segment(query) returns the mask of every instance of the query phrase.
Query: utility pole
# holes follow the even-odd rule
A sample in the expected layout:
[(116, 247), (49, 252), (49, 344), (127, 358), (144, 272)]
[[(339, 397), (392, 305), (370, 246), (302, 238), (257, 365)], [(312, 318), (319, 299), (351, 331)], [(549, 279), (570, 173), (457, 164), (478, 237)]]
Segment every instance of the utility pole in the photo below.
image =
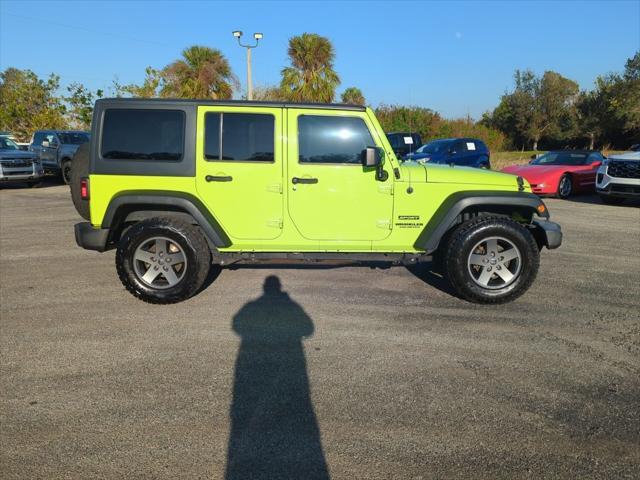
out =
[(241, 39), (243, 32), (241, 31), (233, 31), (233, 36), (237, 39), (240, 46), (245, 48), (247, 52), (246, 56), (247, 60), (247, 100), (253, 100), (252, 70), (251, 69), (251, 50), (258, 46), (259, 40), (263, 38), (263, 33), (254, 33), (253, 38), (255, 39), (255, 43), (252, 45), (242, 44)]

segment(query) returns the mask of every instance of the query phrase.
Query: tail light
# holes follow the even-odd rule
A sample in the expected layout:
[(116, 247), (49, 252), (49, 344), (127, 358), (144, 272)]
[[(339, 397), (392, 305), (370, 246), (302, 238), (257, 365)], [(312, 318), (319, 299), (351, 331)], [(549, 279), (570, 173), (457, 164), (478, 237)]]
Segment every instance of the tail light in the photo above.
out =
[(89, 200), (89, 179), (87, 178), (82, 178), (80, 182), (80, 190), (81, 198), (84, 200)]

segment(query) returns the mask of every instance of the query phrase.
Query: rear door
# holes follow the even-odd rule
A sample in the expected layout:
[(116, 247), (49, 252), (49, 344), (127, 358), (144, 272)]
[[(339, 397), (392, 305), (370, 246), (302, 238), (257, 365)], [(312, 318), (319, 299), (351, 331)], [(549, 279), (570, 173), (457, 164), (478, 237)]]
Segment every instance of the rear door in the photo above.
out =
[[(310, 240), (349, 241), (352, 248), (368, 248), (371, 241), (384, 239), (390, 234), (393, 205), (393, 175), (384, 182), (376, 180), (375, 168), (363, 168), (360, 158), (363, 148), (383, 146), (365, 112), (353, 111), (324, 111), (290, 108), (287, 113), (288, 147), (286, 187), (288, 191), (288, 212), (295, 226), (302, 236)], [(390, 169), (387, 161), (385, 167)]]
[(219, 106), (202, 106), (198, 108), (196, 163), (196, 187), (200, 197), (229, 236), (240, 240), (267, 240), (276, 238), (282, 233), (283, 215), (282, 175), (283, 165), (283, 135), (282, 108), (255, 107), (240, 110)]

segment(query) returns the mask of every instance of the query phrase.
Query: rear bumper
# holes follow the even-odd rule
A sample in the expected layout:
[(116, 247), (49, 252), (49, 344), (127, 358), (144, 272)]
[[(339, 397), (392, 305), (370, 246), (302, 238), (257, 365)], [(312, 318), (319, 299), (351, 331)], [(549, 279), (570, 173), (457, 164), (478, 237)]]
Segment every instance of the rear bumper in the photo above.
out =
[(76, 243), (81, 247), (85, 249), (103, 252), (107, 249), (107, 245), (110, 229), (95, 228), (88, 222), (82, 222), (74, 225)]
[(541, 241), (541, 243), (549, 249), (557, 249), (562, 243), (563, 235), (559, 224), (546, 220), (534, 220), (533, 223), (537, 238)]

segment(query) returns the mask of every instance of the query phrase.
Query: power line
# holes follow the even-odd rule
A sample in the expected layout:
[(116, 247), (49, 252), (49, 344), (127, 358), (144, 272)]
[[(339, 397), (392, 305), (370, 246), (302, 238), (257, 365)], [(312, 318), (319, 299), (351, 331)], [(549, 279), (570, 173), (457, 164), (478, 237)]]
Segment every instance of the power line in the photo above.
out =
[(5, 15), (26, 20), (39, 22), (71, 29), (81, 30), (86, 32), (109, 36), (112, 37), (121, 38), (129, 41), (133, 41), (164, 46), (168, 47), (172, 47), (173, 45), (157, 41), (137, 38), (117, 33), (101, 31), (76, 25), (72, 25), (48, 20), (43, 20), (37, 17), (33, 17), (10, 13), (5, 13), (2, 14)]

